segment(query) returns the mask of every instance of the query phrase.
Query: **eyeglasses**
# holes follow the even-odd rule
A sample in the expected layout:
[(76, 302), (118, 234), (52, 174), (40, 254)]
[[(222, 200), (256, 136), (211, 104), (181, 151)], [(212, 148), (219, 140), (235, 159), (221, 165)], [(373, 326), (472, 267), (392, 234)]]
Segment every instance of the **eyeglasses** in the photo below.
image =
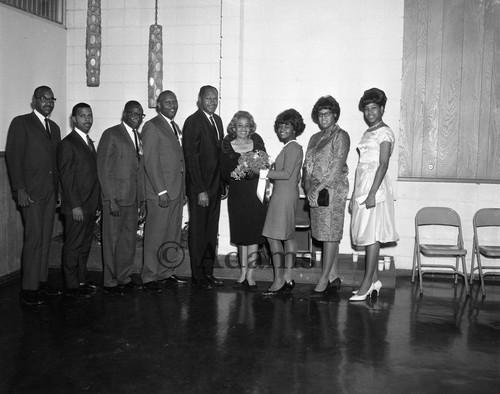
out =
[(54, 103), (57, 99), (55, 97), (51, 97), (41, 96), (37, 98), (43, 103), (50, 102), (50, 103)]
[(329, 112), (322, 113), (318, 113), (318, 118), (326, 118), (330, 117), (333, 113), (332, 111), (327, 111)]
[(138, 118), (143, 119), (147, 116), (145, 114), (129, 111), (124, 111), (129, 114), (131, 118)]

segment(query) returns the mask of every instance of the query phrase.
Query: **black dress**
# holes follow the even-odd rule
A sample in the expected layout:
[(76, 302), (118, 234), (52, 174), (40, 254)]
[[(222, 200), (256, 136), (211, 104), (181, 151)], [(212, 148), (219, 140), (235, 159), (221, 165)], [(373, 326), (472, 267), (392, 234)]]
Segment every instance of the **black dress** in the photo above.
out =
[[(258, 181), (258, 175), (252, 176), (250, 175), (243, 179), (239, 180), (234, 180), (230, 174), (235, 169), (238, 164), (240, 153), (235, 152), (231, 144), (229, 136), (226, 136), (222, 142), (221, 153), (221, 176), (224, 183), (229, 186), (228, 199), (228, 207), (230, 230), (230, 239), (232, 244), (239, 245), (246, 245), (261, 244), (265, 242), (265, 238), (261, 235), (266, 215), (266, 208), (257, 197), (256, 193)], [(253, 134), (249, 137), (254, 141), (254, 150), (258, 150), (265, 151), (264, 143), (261, 137), (257, 134)]]

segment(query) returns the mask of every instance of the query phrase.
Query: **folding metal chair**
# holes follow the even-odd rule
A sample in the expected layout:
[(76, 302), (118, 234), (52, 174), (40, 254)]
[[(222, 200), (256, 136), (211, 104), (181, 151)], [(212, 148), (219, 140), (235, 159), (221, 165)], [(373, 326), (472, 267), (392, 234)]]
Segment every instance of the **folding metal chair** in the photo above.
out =
[[(461, 222), (460, 218), (457, 212), (450, 208), (444, 207), (426, 207), (419, 210), (415, 217), (415, 240), (412, 273), (412, 284), (415, 280), (415, 271), (418, 270), (419, 278), (419, 286), (420, 294), (423, 294), (423, 274), (428, 273), (453, 274), (455, 278), (455, 284), (457, 284), (458, 276), (463, 277), (467, 297), (469, 294), (469, 290), (466, 267), (465, 258), (467, 251), (464, 247)], [(420, 238), (421, 226), (444, 226), (447, 228), (453, 228), (457, 234), (456, 243), (438, 244), (421, 243)], [(421, 255), (432, 258), (455, 258), (455, 265), (430, 263), (421, 263)], [(459, 263), (460, 259), (462, 263), (462, 271), (459, 270)]]
[[(500, 231), (500, 208), (485, 208), (477, 211), (474, 216), (473, 221), (473, 248), (471, 262), (470, 279), (470, 283), (473, 284), (474, 271), (478, 270), (481, 285), (481, 289), (483, 297), (486, 295), (484, 287), (484, 276), (489, 275), (500, 275), (500, 265), (482, 265), (481, 256), (491, 259), (496, 259), (500, 258), (500, 246), (498, 243), (498, 236), (496, 239), (496, 244), (491, 244), (491, 241), (483, 241), (488, 244), (481, 243), (478, 235), (480, 232), (483, 237), (486, 235), (484, 231), (477, 230), (485, 227), (494, 228), (493, 230)], [(474, 267), (475, 259), (477, 257), (477, 267)], [(483, 270), (494, 270), (492, 271), (486, 271)]]

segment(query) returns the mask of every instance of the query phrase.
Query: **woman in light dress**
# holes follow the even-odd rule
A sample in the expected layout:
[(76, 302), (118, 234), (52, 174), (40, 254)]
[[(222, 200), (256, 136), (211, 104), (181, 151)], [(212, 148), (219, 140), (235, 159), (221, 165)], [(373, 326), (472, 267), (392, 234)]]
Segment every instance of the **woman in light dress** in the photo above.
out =
[(380, 248), (381, 243), (395, 242), (399, 239), (395, 226), (394, 202), (391, 181), (386, 175), (395, 140), (393, 132), (382, 120), (387, 100), (385, 93), (376, 87), (365, 91), (360, 100), (358, 108), (364, 115), (365, 121), (369, 127), (365, 132), (357, 147), (360, 155), (355, 178), (355, 185), (349, 207), (352, 214), (351, 223), (351, 232), (352, 240), (355, 245), (365, 247), (366, 251), (364, 276), (359, 288), (349, 301), (363, 301), (375, 291), (380, 292), (382, 284), (378, 279), (377, 271)]

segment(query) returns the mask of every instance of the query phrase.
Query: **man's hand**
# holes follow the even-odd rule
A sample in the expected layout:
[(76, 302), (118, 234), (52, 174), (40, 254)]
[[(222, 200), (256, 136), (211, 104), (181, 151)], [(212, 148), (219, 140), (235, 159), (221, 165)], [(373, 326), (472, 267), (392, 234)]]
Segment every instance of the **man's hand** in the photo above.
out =
[(207, 207), (209, 204), (209, 200), (208, 193), (206, 192), (202, 192), (198, 194), (198, 205), (202, 207)]
[(121, 210), (120, 211), (120, 206), (116, 200), (117, 199), (113, 199), (111, 200), (110, 201), (110, 211), (111, 215), (116, 217), (120, 216)]
[(159, 195), (159, 206), (163, 208), (165, 208), (169, 206), (170, 202), (170, 198), (168, 194), (169, 193), (165, 193), (161, 195)]
[(28, 194), (25, 189), (19, 189), (17, 192), (17, 201), (19, 206), (24, 207), (28, 207), (33, 201)]
[(84, 217), (82, 208), (80, 207), (76, 207), (72, 209), (73, 220), (77, 222), (82, 222)]

